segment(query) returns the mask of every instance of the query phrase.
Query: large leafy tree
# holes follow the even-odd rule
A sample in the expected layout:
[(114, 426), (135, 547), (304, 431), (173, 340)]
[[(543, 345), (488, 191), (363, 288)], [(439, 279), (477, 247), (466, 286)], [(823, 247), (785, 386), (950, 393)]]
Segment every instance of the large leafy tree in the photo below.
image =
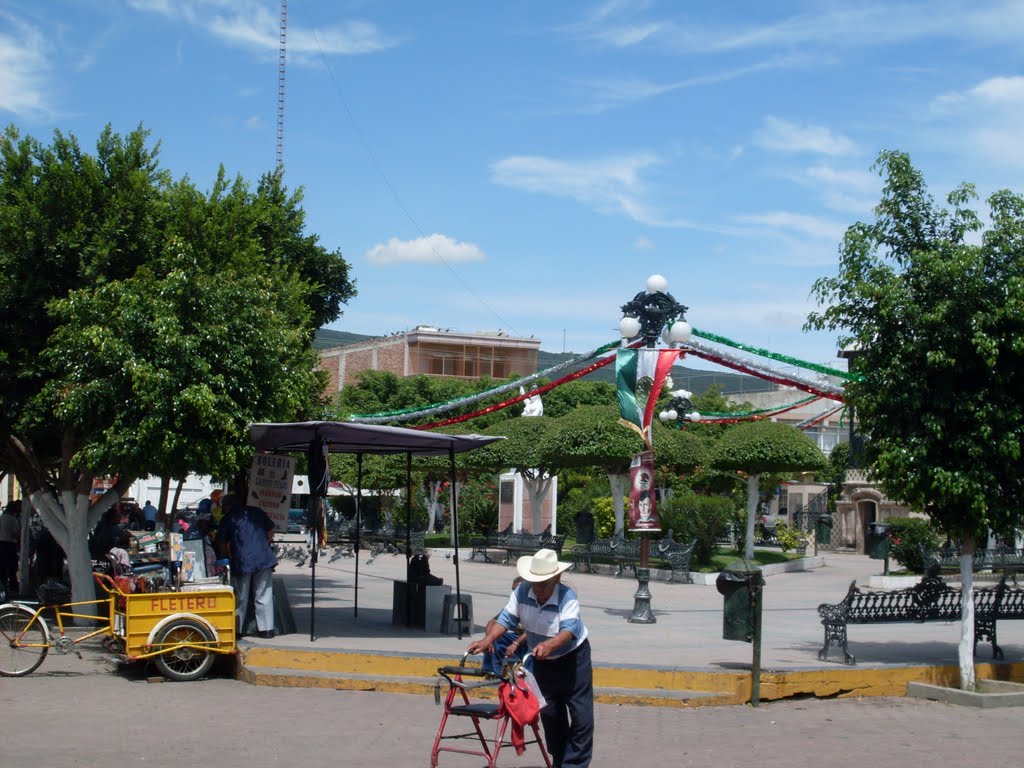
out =
[[(296, 418), (317, 410), (322, 386), (309, 345), (317, 323), (338, 316), (341, 303), (354, 294), (345, 261), (303, 234), (299, 196), (287, 193), (278, 174), (267, 175), (253, 192), (243, 180), (228, 181), (222, 170), (208, 195), (159, 168), (156, 151), (141, 128), (124, 137), (104, 129), (93, 156), (82, 150), (75, 138), (58, 132), (48, 147), (11, 127), (0, 138), (0, 310), (6, 331), (0, 355), (0, 447), (43, 519), (67, 554), (74, 597), (87, 600), (93, 593), (86, 536), (98, 518), (137, 477), (156, 474), (181, 477), (190, 471), (229, 476), (249, 457), (245, 426), (252, 421)], [(94, 504), (89, 500), (96, 475), (115, 475), (117, 484)]]
[(747, 489), (748, 495), (745, 546), (745, 557), (749, 560), (753, 559), (754, 527), (759, 497), (759, 483), (761, 475), (768, 473), (790, 473), (821, 470), (827, 463), (825, 456), (809, 437), (793, 427), (780, 423), (765, 421), (756, 421), (738, 425), (728, 430), (719, 440), (711, 451), (708, 462), (714, 468), (725, 471), (742, 472), (747, 475)]
[(937, 205), (927, 190), (924, 179), (904, 152), (883, 151), (876, 166), (886, 180), (874, 222), (851, 225), (842, 242), (838, 275), (817, 280), (814, 293), (827, 308), (809, 317), (809, 328), (840, 330), (840, 344), (859, 346), (858, 371), (863, 378), (847, 386), (865, 436), (867, 459), (888, 495), (925, 511), (943, 532), (960, 541), (964, 612), (959, 656), (962, 688), (974, 689), (972, 557), (979, 537), (989, 528), (1004, 535), (1021, 524), (1024, 507), (1024, 474), (1020, 470), (1024, 420), (1024, 197), (999, 190), (988, 199), (990, 226), (984, 231), (979, 215), (966, 206), (976, 197), (972, 185), (961, 185), (948, 194), (948, 208)]

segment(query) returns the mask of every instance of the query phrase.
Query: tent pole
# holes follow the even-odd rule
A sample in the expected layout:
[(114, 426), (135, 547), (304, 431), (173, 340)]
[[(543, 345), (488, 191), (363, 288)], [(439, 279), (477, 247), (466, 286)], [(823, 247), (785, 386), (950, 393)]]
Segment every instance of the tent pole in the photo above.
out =
[(405, 612), (405, 626), (410, 626), (412, 622), (412, 595), (413, 587), (411, 577), (411, 486), (412, 454), (411, 451), (407, 453), (406, 510), (406, 549), (405, 553), (406, 565)]
[(355, 576), (354, 599), (354, 619), (358, 618), (359, 561), (360, 539), (360, 535), (362, 520), (362, 469), (363, 455), (360, 451), (357, 455), (357, 498), (356, 531), (354, 552), (355, 556)]
[[(456, 588), (456, 607), (457, 617), (461, 619), (461, 594), (459, 559), (458, 507), (458, 502), (456, 488), (456, 468), (454, 446), (450, 444), (449, 448), (450, 468), (450, 480), (453, 538)], [(462, 641), (462, 621), (457, 619), (457, 638)], [(472, 634), (472, 627), (469, 632)]]

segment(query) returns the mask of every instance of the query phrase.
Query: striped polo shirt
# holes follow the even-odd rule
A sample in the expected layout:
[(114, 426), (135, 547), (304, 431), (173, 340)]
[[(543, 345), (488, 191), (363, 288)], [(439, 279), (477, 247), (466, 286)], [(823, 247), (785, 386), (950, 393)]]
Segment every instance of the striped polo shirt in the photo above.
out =
[(497, 621), (508, 629), (514, 629), (520, 624), (526, 632), (528, 646), (532, 649), (539, 643), (555, 636), (562, 630), (568, 630), (574, 637), (574, 641), (560, 648), (548, 658), (558, 658), (575, 650), (587, 639), (588, 631), (582, 620), (577, 595), (572, 589), (563, 583), (559, 583), (550, 598), (541, 605), (535, 597), (530, 582), (522, 582), (512, 593), (506, 606), (497, 617)]

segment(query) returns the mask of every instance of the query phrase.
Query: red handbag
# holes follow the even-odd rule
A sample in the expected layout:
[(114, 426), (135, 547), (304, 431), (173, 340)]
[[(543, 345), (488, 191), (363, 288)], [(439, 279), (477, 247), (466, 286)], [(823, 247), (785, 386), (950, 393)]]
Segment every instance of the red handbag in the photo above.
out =
[(534, 724), (539, 720), (540, 706), (537, 698), (526, 683), (519, 675), (513, 674), (510, 680), (503, 680), (499, 685), (498, 690), (501, 712), (510, 716), (512, 723), (510, 740), (518, 755), (522, 755), (525, 750), (525, 741), (524, 730), (525, 726)]

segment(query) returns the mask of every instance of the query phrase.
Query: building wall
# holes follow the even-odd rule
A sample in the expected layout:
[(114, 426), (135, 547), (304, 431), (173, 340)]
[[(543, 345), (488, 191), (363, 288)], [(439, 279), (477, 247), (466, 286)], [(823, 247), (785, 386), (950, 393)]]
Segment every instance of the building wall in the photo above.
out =
[(459, 333), (420, 326), (413, 330), (399, 335), (372, 339), (352, 344), (321, 349), (319, 367), (329, 375), (327, 396), (336, 396), (345, 385), (352, 383), (359, 372), (367, 370), (388, 371), (400, 377), (420, 374), (425, 375), (472, 379), (486, 378), (503, 379), (513, 374), (528, 375), (536, 372), (540, 340), (510, 337), (502, 333)]

